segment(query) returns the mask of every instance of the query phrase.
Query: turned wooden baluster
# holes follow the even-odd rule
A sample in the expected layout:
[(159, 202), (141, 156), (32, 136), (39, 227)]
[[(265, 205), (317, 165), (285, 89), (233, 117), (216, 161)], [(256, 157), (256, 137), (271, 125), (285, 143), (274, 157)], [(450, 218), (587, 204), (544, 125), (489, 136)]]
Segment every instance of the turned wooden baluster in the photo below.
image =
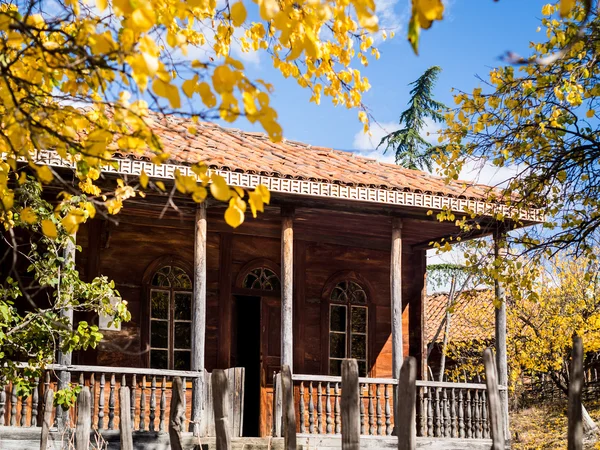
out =
[(27, 411), (28, 401), (29, 397), (23, 395), (21, 398), (21, 413), (20, 424), (21, 428), (26, 426), (27, 418)]
[(130, 418), (132, 430), (132, 432), (135, 428), (135, 415), (136, 395), (137, 383), (136, 376), (134, 373), (132, 376), (130, 391)]
[(388, 385), (384, 385), (385, 405), (384, 414), (385, 412), (385, 434), (387, 435), (391, 435), (393, 430), (392, 429), (391, 419), (390, 400), (389, 391), (389, 387)]
[(5, 424), (6, 399), (6, 386), (2, 386), (0, 390), (0, 426), (4, 426)]
[(468, 388), (466, 391), (465, 411), (466, 413), (465, 419), (466, 423), (466, 438), (473, 438), (473, 432), (472, 411), (471, 392)]
[(162, 379), (161, 386), (160, 409), (160, 415), (159, 428), (160, 432), (165, 432), (165, 425), (166, 403), (166, 376), (163, 376)]
[(113, 431), (114, 427), (115, 407), (115, 389), (116, 383), (115, 376), (114, 372), (111, 376), (110, 380), (109, 403), (109, 412), (108, 429)]
[(450, 437), (451, 433), (450, 413), (449, 406), (449, 402), (447, 394), (447, 390), (445, 387), (443, 390), (443, 402), (442, 400), (443, 407), (444, 433), (444, 437)]
[(440, 392), (439, 388), (433, 389), (434, 399), (434, 421), (435, 419), (434, 428), (434, 437), (442, 437), (441, 427), (442, 425), (441, 415), (440, 400)]
[(464, 409), (463, 400), (463, 390), (459, 388), (458, 399), (458, 437), (460, 438), (464, 438), (465, 436)]
[(359, 396), (360, 400), (360, 415), (361, 427), (360, 431), (361, 435), (362, 435), (366, 434), (365, 419), (365, 409), (363, 393), (365, 391), (366, 385), (362, 384), (361, 386), (360, 384), (360, 392)]
[(433, 418), (433, 414), (432, 395), (433, 389), (431, 388), (427, 388), (427, 436), (430, 437), (434, 436)]
[(313, 382), (311, 381), (309, 382), (308, 391), (308, 395), (309, 397), (308, 402), (309, 424), (309, 433), (314, 433), (314, 411), (313, 390)]
[(92, 374), (91, 372), (89, 381), (90, 399), (90, 417), (91, 415), (90, 426), (92, 430), (94, 428), (95, 414), (95, 376), (93, 372)]
[(335, 382), (335, 403), (334, 407), (335, 417), (335, 433), (340, 435), (341, 431), (341, 411), (340, 402), (341, 392), (340, 383)]
[(100, 430), (104, 429), (104, 418), (105, 412), (104, 414), (105, 396), (105, 373), (101, 373), (100, 377), (99, 388), (98, 411), (98, 429)]
[(376, 431), (375, 412), (373, 400), (372, 385), (368, 384), (367, 383), (368, 404), (369, 426), (370, 424), (369, 433), (371, 435), (376, 435)]
[(328, 381), (327, 385), (326, 390), (327, 388), (326, 395), (326, 433), (328, 434), (332, 434), (333, 432), (333, 422), (331, 414), (332, 414), (331, 401), (331, 385)]
[(141, 389), (140, 404), (140, 413), (139, 430), (141, 431), (145, 431), (145, 422), (146, 402), (146, 398), (145, 394), (146, 386), (146, 376), (143, 376), (140, 388)]
[(34, 382), (34, 387), (32, 395), (32, 403), (31, 422), (30, 427), (37, 427), (38, 406), (39, 404), (39, 377), (35, 377)]
[(156, 376), (153, 376), (151, 381), (150, 396), (150, 403), (149, 424), (149, 431), (155, 431), (156, 405)]
[(477, 438), (482, 438), (481, 431), (481, 415), (479, 395), (479, 391), (475, 390), (473, 393), (474, 413), (475, 424), (475, 428), (474, 437)]
[(486, 391), (482, 391), (482, 409), (482, 437), (485, 438), (489, 438), (490, 436), (488, 422), (487, 400)]
[(323, 428), (322, 423), (323, 419), (322, 414), (322, 386), (321, 382), (318, 383), (317, 400), (317, 431), (318, 435), (323, 433)]
[(299, 388), (299, 425), (300, 433), (306, 433), (306, 427), (305, 423), (306, 417), (305, 403), (304, 394), (305, 396), (304, 382), (301, 380)]
[(11, 399), (10, 424), (12, 426), (16, 426), (17, 404), (18, 400), (17, 393), (17, 389), (16, 384), (12, 383), (11, 395)]
[(456, 396), (455, 389), (453, 388), (451, 389), (450, 404), (450, 415), (451, 427), (451, 431), (450, 435), (454, 438), (458, 437), (458, 431), (457, 426), (458, 428), (457, 417)]
[(376, 404), (377, 426), (377, 434), (382, 436), (383, 432), (383, 419), (381, 401), (381, 393), (380, 384), (376, 384), (375, 393), (376, 391)]

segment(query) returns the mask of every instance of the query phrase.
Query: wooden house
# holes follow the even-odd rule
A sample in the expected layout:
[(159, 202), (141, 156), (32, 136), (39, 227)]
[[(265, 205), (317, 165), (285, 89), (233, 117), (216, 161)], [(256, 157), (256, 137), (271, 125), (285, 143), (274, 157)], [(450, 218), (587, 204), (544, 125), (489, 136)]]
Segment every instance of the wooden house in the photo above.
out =
[[(508, 207), (486, 202), (489, 188), (456, 181), (447, 183), (441, 178), (343, 152), (287, 140), (274, 144), (263, 134), (223, 128), (213, 124), (199, 124), (197, 136), (189, 136), (185, 120), (170, 116), (154, 125), (172, 159), (157, 167), (147, 159), (121, 155), (116, 159), (117, 167), (102, 176), (128, 178), (138, 176), (142, 171), (172, 187), (175, 169), (190, 174), (189, 164), (202, 160), (233, 185), (251, 189), (261, 182), (269, 188), (273, 201), (255, 220), (250, 217), (236, 230), (224, 223), (224, 203), (208, 201), (199, 206), (183, 196), (173, 198), (177, 208), (165, 207), (167, 196), (153, 195), (131, 199), (113, 220), (93, 219), (80, 228), (75, 239), (83, 250), (74, 257), (83, 276), (88, 279), (101, 274), (113, 279), (122, 297), (126, 299), (133, 319), (118, 330), (104, 330), (104, 340), (98, 350), (73, 355), (67, 370), (74, 374), (95, 372), (96, 397), (102, 371), (102, 392), (132, 378), (137, 415), (142, 413), (140, 391), (156, 393), (152, 421), (159, 417), (161, 378), (151, 387), (151, 376), (186, 374), (195, 394), (190, 396), (192, 423), (198, 423), (202, 417), (203, 377), (198, 374), (218, 368), (244, 367), (244, 376), (240, 434), (247, 436), (271, 436), (276, 430), (274, 415), (274, 376), (284, 363), (291, 367), (295, 378), (301, 432), (326, 433), (339, 431), (334, 402), (342, 358), (356, 357), (368, 399), (375, 398), (377, 405), (365, 403), (366, 434), (390, 434), (393, 428), (388, 381), (397, 379), (403, 358), (410, 354), (419, 360), (419, 377), (426, 381), (425, 296), (425, 253), (433, 241), (458, 234), (454, 223), (436, 221), (436, 212), (447, 207), (460, 218), (466, 207), (482, 214), (480, 236), (502, 227), (492, 219), (491, 213)], [(71, 166), (51, 151), (40, 153), (40, 160), (69, 176)], [(135, 423), (143, 430), (147, 416)], [(533, 213), (524, 222), (537, 221)], [(6, 415), (8, 402), (0, 407)], [(86, 318), (96, 323), (103, 318)]]

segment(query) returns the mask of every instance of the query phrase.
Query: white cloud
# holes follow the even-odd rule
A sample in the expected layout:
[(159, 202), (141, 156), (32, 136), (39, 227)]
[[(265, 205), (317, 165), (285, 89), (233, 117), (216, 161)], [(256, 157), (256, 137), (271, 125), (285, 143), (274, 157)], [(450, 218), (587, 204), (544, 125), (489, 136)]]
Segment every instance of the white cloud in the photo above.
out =
[[(398, 0), (375, 0), (376, 10), (375, 8), (376, 14), (379, 20), (379, 27), (381, 31), (385, 30), (388, 34), (391, 32), (398, 33), (401, 29), (406, 13), (398, 13), (397, 11)], [(376, 40), (381, 41), (381, 32), (376, 34)]]
[(521, 169), (519, 165), (514, 165), (502, 167), (496, 167), (491, 163), (483, 159), (476, 159), (467, 162), (464, 166), (460, 174), (460, 179), (467, 181), (471, 181), (475, 183), (489, 186), (500, 187), (506, 186), (509, 180), (517, 175)]

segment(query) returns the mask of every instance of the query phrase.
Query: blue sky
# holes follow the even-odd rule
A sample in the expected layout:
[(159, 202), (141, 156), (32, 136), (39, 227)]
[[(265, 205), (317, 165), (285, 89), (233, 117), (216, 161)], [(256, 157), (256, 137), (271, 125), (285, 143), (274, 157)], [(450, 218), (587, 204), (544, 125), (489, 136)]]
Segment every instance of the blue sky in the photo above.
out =
[[(436, 64), (443, 69), (436, 88), (436, 99), (453, 106), (451, 88), (470, 91), (480, 83), (476, 75), (485, 77), (491, 68), (502, 64), (500, 57), (508, 50), (527, 55), (530, 41), (544, 40), (545, 35), (535, 32), (540, 23), (541, 7), (549, 1), (527, 0), (504, 0), (496, 2), (489, 0), (449, 0), (444, 20), (422, 33), (419, 56), (414, 55), (405, 37), (409, 13), (409, 2), (405, 0), (378, 0), (385, 23), (397, 28), (396, 37), (380, 44), (381, 58), (361, 70), (369, 78), (372, 88), (364, 97), (364, 102), (387, 132), (391, 131), (408, 99), (408, 83), (419, 77), (426, 68)], [(364, 154), (369, 154), (368, 149), (384, 132), (377, 125), (373, 126), (371, 139), (360, 135), (361, 125), (357, 119), (357, 111), (333, 106), (324, 98), (319, 106), (309, 103), (310, 92), (299, 87), (294, 80), (282, 78), (272, 66), (267, 54), (261, 54), (258, 59), (250, 57), (245, 64), (249, 77), (266, 79), (276, 87), (271, 102), (277, 111), (286, 138), (322, 146), (345, 150), (359, 149)], [(241, 119), (233, 126), (249, 130), (258, 128)]]

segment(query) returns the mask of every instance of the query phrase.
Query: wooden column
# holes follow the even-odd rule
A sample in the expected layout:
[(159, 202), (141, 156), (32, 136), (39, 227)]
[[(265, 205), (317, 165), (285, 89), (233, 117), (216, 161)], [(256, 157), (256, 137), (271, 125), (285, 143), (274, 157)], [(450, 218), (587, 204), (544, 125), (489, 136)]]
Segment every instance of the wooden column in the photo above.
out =
[(281, 366), (288, 365), (293, 374), (293, 355), (294, 351), (293, 340), (293, 245), (294, 238), (293, 233), (293, 210), (282, 207), (281, 254), (281, 354)]
[(190, 424), (190, 430), (198, 437), (200, 430), (200, 421), (202, 413), (204, 392), (205, 346), (206, 320), (206, 245), (207, 233), (206, 204), (202, 203), (197, 207), (195, 220), (194, 237), (195, 242), (194, 251), (194, 293), (192, 315), (193, 326), (192, 331), (192, 341), (191, 370), (201, 372), (201, 376), (194, 379), (192, 395), (192, 420)]
[(402, 282), (401, 278), (402, 264), (402, 238), (401, 233), (402, 223), (400, 218), (394, 218), (392, 224), (391, 266), (391, 272), (390, 276), (391, 286), (391, 322), (392, 344), (392, 376), (395, 380), (399, 378), (403, 359), (402, 300)]
[[(502, 283), (497, 280), (495, 282), (495, 294), (496, 304), (500, 306), (495, 308), (495, 331), (496, 353), (496, 365), (498, 373), (498, 383), (506, 387), (508, 383), (507, 350), (506, 337), (507, 330), (505, 290)], [(502, 411), (505, 439), (510, 441), (508, 407), (508, 395), (507, 390), (501, 390), (500, 394), (502, 405)], [(506, 254), (506, 242), (504, 232), (497, 232), (494, 236), (495, 259), (504, 258)]]
[(417, 379), (426, 379), (427, 373), (427, 345), (425, 335), (426, 286), (426, 251), (421, 249), (413, 249), (410, 264), (412, 271), (412, 278), (414, 282), (409, 301), (409, 354), (415, 357), (417, 364)]
[[(76, 246), (76, 236), (74, 233), (71, 240), (69, 240), (64, 250), (65, 265), (72, 263), (75, 264)], [(59, 429), (63, 429), (66, 425), (69, 417), (68, 412), (63, 411), (62, 407), (58, 406), (56, 410), (56, 422)], [(62, 352), (59, 347), (57, 355), (57, 364), (64, 366), (68, 366), (72, 365), (72, 352)], [(68, 387), (70, 380), (70, 372), (66, 371), (61, 371), (59, 374), (59, 389), (64, 389)], [(72, 329), (73, 323), (73, 311), (72, 307), (61, 308), (60, 316), (67, 319), (69, 328)], [(62, 346), (62, 342), (58, 344)]]

